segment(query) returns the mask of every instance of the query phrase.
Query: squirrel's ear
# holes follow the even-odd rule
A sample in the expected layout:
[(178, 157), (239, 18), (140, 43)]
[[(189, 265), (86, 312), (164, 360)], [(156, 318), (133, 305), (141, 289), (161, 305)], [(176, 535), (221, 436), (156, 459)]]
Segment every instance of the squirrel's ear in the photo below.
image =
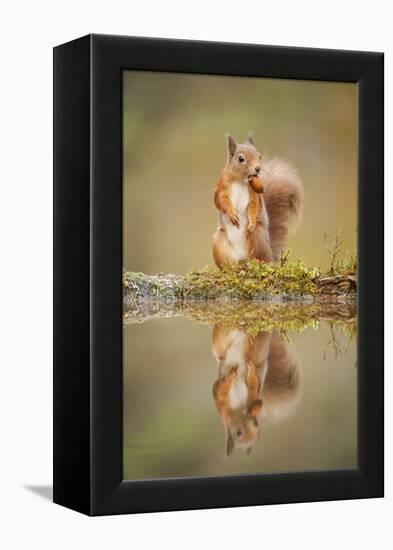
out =
[(228, 134), (227, 136), (228, 144), (228, 154), (230, 160), (233, 156), (236, 150), (237, 145), (234, 139)]
[(255, 145), (252, 131), (249, 131), (248, 134), (247, 138), (247, 142), (254, 146), (255, 148)]

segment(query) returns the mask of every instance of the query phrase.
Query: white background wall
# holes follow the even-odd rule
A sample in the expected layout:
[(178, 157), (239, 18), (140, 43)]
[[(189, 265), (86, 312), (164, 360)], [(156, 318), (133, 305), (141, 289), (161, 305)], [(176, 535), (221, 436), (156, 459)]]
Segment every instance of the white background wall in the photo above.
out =
[[(380, 0), (372, 2), (340, 1), (319, 2), (270, 0), (217, 2), (170, 0), (133, 2), (129, 0), (47, 2), (36, 0), (3, 3), (1, 11), (0, 134), (1, 314), (0, 442), (0, 545), (4, 548), (83, 548), (86, 544), (94, 548), (149, 547), (168, 548), (246, 548), (250, 547), (320, 549), (344, 548), (356, 545), (384, 548), (391, 544), (392, 500), (392, 438), (387, 429), (386, 499), (295, 505), (99, 518), (91, 519), (57, 506), (27, 487), (48, 487), (51, 483), (52, 298), (52, 46), (91, 32), (285, 45), (385, 51), (386, 97), (392, 94), (392, 34), (389, 2)], [(392, 192), (387, 185), (387, 255), (388, 269), (392, 261)], [(387, 420), (391, 419), (392, 377), (390, 371), (392, 355), (388, 347), (386, 375)], [(392, 148), (392, 104), (387, 106), (387, 152)], [(386, 183), (391, 179), (391, 161), (387, 154)], [(387, 307), (393, 307), (391, 291), (387, 295)], [(393, 335), (388, 325), (387, 340)]]

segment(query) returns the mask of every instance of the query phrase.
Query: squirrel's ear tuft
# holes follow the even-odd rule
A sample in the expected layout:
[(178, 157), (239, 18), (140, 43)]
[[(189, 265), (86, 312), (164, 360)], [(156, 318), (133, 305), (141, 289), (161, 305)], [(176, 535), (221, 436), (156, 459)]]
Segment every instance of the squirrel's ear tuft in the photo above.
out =
[(247, 142), (254, 146), (255, 146), (253, 135), (252, 131), (249, 131), (248, 134), (247, 138)]
[(251, 453), (253, 448), (254, 447), (250, 446), (246, 449), (246, 453), (248, 457)]
[(226, 456), (228, 457), (232, 452), (234, 448), (235, 444), (231, 433), (229, 429), (227, 427), (226, 430)]
[(236, 150), (237, 145), (234, 139), (228, 134), (227, 133), (228, 147), (228, 155), (230, 160), (233, 156)]

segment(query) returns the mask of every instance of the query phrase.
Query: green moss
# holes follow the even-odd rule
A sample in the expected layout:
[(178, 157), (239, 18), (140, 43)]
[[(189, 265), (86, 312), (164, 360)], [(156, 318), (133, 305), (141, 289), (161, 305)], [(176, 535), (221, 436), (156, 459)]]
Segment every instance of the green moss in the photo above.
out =
[(189, 295), (210, 298), (225, 295), (233, 298), (248, 299), (266, 295), (288, 295), (293, 296), (316, 295), (318, 291), (315, 282), (320, 273), (316, 268), (308, 269), (301, 261), (291, 261), (287, 259), (279, 265), (268, 264), (255, 260), (250, 260), (231, 266), (224, 266), (220, 269), (208, 267), (187, 274), (184, 283), (184, 297)]

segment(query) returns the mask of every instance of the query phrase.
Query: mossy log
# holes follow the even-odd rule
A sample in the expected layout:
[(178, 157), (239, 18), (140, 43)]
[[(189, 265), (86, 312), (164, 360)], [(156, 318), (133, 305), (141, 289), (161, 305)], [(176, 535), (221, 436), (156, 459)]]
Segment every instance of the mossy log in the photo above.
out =
[(193, 272), (185, 276), (172, 274), (147, 275), (133, 272), (124, 272), (123, 280), (125, 306), (146, 301), (180, 302), (202, 300), (224, 301), (249, 300), (267, 302), (302, 302), (306, 303), (325, 302), (335, 303), (352, 302), (356, 300), (357, 283), (356, 272), (330, 275), (322, 274), (315, 268), (309, 269), (299, 262), (290, 262), (284, 265), (276, 266), (253, 261), (233, 267), (227, 267), (223, 269), (207, 268)]

